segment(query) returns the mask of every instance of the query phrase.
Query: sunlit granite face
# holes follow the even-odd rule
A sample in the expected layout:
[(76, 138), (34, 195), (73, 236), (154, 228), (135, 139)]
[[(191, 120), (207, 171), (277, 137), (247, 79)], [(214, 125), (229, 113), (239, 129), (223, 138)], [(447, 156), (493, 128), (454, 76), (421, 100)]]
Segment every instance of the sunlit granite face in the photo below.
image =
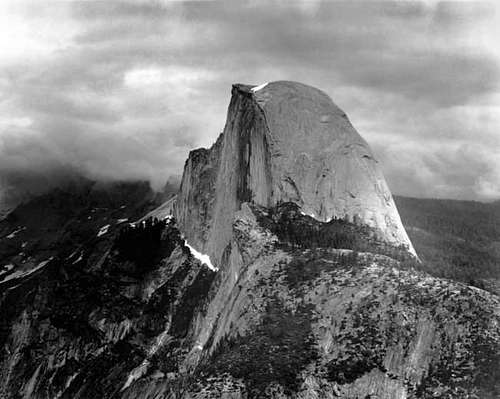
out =
[(392, 245), (405, 246), (414, 253), (378, 163), (367, 144), (354, 128), (343, 111), (321, 90), (296, 82), (279, 81), (255, 86), (237, 84), (233, 86), (224, 132), (213, 147), (202, 154), (198, 150), (191, 153), (186, 165), (177, 207), (177, 215), (181, 228), (190, 240), (213, 257), (217, 264), (221, 261), (223, 252), (230, 240), (234, 213), (239, 210), (243, 202), (251, 202), (265, 206), (272, 206), (282, 202), (293, 202), (301, 206), (303, 212), (325, 223), (335, 217), (374, 227), (383, 239)]

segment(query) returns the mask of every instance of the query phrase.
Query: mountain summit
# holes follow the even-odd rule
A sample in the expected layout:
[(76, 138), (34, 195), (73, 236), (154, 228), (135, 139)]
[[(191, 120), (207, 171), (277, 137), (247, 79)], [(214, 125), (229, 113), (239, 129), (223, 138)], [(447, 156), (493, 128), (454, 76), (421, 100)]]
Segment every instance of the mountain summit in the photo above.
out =
[(303, 213), (323, 222), (338, 218), (369, 226), (376, 230), (381, 239), (394, 246), (403, 246), (414, 255), (413, 247), (406, 233), (378, 163), (365, 140), (356, 131), (343, 111), (321, 90), (296, 82), (278, 81), (256, 86), (234, 84), (225, 127), (215, 144), (208, 150), (203, 149), (192, 151), (186, 163), (176, 209), (176, 215), (181, 229), (189, 240), (219, 263), (223, 252), (231, 237), (231, 228), (235, 213), (245, 201), (269, 207), (286, 202), (292, 202), (298, 205)]
[[(321, 91), (298, 83), (278, 82), (256, 86), (234, 85), (225, 130), (211, 149), (194, 150), (187, 160), (180, 189), (176, 197), (169, 187), (156, 197), (145, 183), (104, 186), (90, 182), (82, 187), (55, 191), (19, 207), (0, 222), (0, 398), (207, 399), (295, 399), (318, 398), (363, 399), (500, 398), (500, 304), (498, 295), (454, 280), (426, 273), (425, 258), (439, 234), (458, 249), (456, 238), (465, 225), (450, 231), (440, 215), (432, 226), (433, 209), (424, 218), (428, 226), (415, 223), (410, 232), (425, 233), (426, 242), (414, 234), (424, 262), (418, 262), (376, 161), (343, 112)], [(462, 266), (453, 257), (453, 263), (433, 263), (434, 271)], [(485, 229), (492, 241), (496, 238), (494, 225)]]

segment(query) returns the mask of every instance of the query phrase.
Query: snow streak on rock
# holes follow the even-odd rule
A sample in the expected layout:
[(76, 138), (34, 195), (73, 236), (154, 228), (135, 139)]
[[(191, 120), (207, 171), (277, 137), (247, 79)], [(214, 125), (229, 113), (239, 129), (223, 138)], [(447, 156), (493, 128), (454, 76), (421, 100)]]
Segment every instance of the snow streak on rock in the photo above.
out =
[(102, 226), (97, 235), (97, 237), (101, 237), (103, 235), (107, 233), (110, 226), (109, 224), (104, 226)]
[(26, 229), (26, 227), (21, 227), (19, 228), (8, 235), (7, 238), (10, 239), (14, 238), (18, 233)]
[(209, 256), (201, 253), (195, 249), (185, 241), (184, 240), (185, 245), (190, 249), (192, 255), (203, 264), (205, 265), (213, 271), (215, 272), (219, 269), (213, 265), (211, 261)]
[[(41, 269), (49, 263), (53, 258), (54, 257), (50, 257), (50, 258), (44, 261), (40, 262), (37, 266), (32, 269), (27, 271), (17, 270), (13, 273), (7, 276), (2, 280), (1, 279), (0, 284), (8, 281), (25, 277), (32, 275), (32, 274)], [(11, 265), (7, 265), (6, 267), (9, 271), (10, 270), (12, 269)]]
[(262, 89), (268, 85), (268, 82), (267, 82), (265, 83), (264, 83), (258, 86), (254, 87), (251, 89), (254, 93)]

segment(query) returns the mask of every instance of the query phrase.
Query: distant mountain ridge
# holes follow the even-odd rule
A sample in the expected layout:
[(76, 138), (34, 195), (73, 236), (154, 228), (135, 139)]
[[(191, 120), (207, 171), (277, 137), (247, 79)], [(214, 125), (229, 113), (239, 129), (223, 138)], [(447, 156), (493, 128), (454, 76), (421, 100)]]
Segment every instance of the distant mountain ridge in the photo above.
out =
[(449, 278), (467, 283), (500, 294), (500, 202), (493, 202), (487, 203), (472, 201), (432, 199), (422, 199), (394, 196), (395, 200), (404, 225), (422, 260), (423, 269), (436, 276)]

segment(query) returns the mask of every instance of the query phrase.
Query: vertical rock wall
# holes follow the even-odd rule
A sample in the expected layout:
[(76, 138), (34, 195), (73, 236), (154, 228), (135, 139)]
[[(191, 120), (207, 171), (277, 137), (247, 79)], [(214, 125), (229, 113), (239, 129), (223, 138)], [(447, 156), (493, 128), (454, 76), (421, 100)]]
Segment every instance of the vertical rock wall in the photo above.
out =
[(353, 127), (344, 112), (322, 91), (299, 83), (281, 81), (268, 84), (258, 90), (250, 86), (238, 84), (233, 86), (224, 132), (211, 149), (193, 151), (187, 160), (176, 210), (179, 225), (188, 240), (199, 250), (209, 254), (213, 262), (220, 264), (224, 250), (231, 238), (233, 217), (243, 202), (253, 202), (266, 207), (289, 201), (297, 203), (306, 213), (325, 223), (334, 217), (344, 218), (376, 228), (383, 239), (394, 245), (403, 245), (414, 253), (380, 168), (369, 147)]
[(182, 227), (182, 231), (189, 243), (198, 250), (205, 249), (205, 244), (208, 240), (208, 227), (211, 223), (216, 195), (216, 191), (215, 187), (220, 163), (220, 154), (222, 146), (223, 135), (221, 134), (215, 144), (209, 149), (199, 149), (191, 151), (184, 167), (184, 171), (181, 184), (176, 203), (174, 207), (174, 213), (179, 222)]

